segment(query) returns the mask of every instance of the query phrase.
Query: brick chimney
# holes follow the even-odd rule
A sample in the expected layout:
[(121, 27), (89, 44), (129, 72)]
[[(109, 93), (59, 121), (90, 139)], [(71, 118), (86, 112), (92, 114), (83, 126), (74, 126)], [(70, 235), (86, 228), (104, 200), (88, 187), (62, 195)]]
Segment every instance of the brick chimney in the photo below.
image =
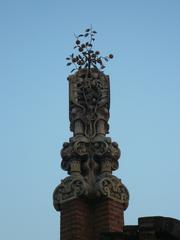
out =
[(106, 136), (109, 128), (108, 121), (109, 117), (110, 97), (109, 77), (102, 72), (95, 68), (85, 69), (78, 70), (75, 74), (68, 77), (69, 83), (69, 110), (70, 128), (73, 133), (73, 137), (69, 139), (69, 142), (65, 142), (61, 151), (62, 160), (61, 165), (62, 169), (68, 172), (69, 176), (62, 180), (55, 190), (53, 196), (54, 206), (56, 210), (60, 212), (61, 219), (60, 224), (60, 232), (61, 240), (99, 240), (101, 232), (122, 232), (124, 224), (124, 212), (128, 205), (129, 195), (128, 190), (116, 176), (111, 173), (118, 168), (118, 160), (120, 157), (120, 150), (116, 142), (112, 142), (111, 138)]

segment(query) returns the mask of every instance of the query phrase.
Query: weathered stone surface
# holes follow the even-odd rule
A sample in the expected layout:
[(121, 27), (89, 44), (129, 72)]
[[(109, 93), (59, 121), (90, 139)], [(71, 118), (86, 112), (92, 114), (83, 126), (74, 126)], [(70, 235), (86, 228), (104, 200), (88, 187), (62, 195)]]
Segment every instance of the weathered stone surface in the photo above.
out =
[(82, 176), (80, 175), (76, 176), (72, 175), (68, 177), (67, 177), (63, 180), (62, 180), (61, 184), (57, 186), (53, 194), (53, 204), (56, 210), (59, 211), (60, 211), (61, 207), (61, 204), (70, 201), (79, 197), (83, 195), (85, 196), (88, 194), (87, 189), (88, 191), (88, 187), (87, 184)]
[(98, 177), (97, 176), (96, 187), (96, 193), (98, 197), (102, 196), (106, 196), (106, 197), (114, 200), (120, 203), (124, 206), (124, 210), (128, 207), (129, 197), (129, 193), (127, 189), (121, 182), (121, 180), (114, 176), (107, 173), (103, 173), (103, 174)]
[(87, 138), (83, 136), (81, 138), (77, 139), (75, 138), (71, 139), (69, 143), (67, 142), (63, 144), (63, 147), (61, 151), (62, 160), (61, 165), (62, 169), (66, 170), (70, 175), (71, 173), (71, 162), (75, 161), (79, 161), (79, 162), (81, 166), (81, 174), (84, 176), (88, 176), (89, 172), (91, 171), (95, 174), (97, 175), (105, 171), (105, 162), (109, 164), (109, 171), (111, 172), (117, 169), (119, 165), (118, 164), (118, 160), (120, 156), (120, 149), (118, 148), (118, 144), (115, 142), (111, 142), (111, 138), (107, 137), (103, 137), (99, 136), (91, 140), (91, 141)]
[(60, 185), (56, 188), (53, 196), (54, 200), (54, 205), (57, 210), (60, 209), (60, 205), (65, 202), (75, 198), (82, 197), (93, 199), (100, 197), (110, 198), (123, 204), (125, 210), (128, 205), (129, 195), (128, 191), (118, 178), (114, 177), (111, 173), (115, 170), (118, 169), (119, 165), (118, 161), (120, 157), (121, 153), (117, 143), (112, 141), (111, 138), (106, 136), (109, 129), (108, 119), (109, 121), (110, 95), (110, 90), (109, 77), (97, 69), (85, 69), (87, 68), (76, 71), (76, 73), (68, 77), (69, 85), (69, 109), (70, 129), (73, 133), (73, 135), (69, 140), (69, 142), (65, 142), (61, 151), (61, 155), (62, 159), (61, 166), (63, 170), (67, 171), (70, 177), (64, 179)]
[(89, 69), (83, 69), (75, 73), (75, 74), (68, 77), (69, 83), (69, 117), (71, 125), (70, 126), (71, 131), (73, 131), (74, 135), (82, 135), (92, 139), (99, 134), (105, 135), (108, 131), (109, 127), (108, 124), (109, 114), (110, 100), (110, 96), (109, 77), (102, 72), (95, 69), (87, 70)]

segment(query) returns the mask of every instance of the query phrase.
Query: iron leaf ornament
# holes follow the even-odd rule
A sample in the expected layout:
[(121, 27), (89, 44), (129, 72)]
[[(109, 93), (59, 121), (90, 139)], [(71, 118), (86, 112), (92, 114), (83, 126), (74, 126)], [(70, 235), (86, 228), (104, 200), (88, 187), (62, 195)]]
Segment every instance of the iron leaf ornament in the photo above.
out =
[(67, 62), (67, 66), (72, 66), (73, 64), (74, 68), (71, 71), (71, 72), (85, 68), (90, 70), (91, 68), (100, 69), (102, 69), (101, 70), (105, 68), (105, 62), (108, 62), (110, 58), (111, 59), (113, 58), (113, 54), (110, 54), (106, 56), (101, 56), (100, 51), (96, 50), (95, 52), (93, 49), (93, 44), (95, 40), (95, 36), (97, 32), (93, 30), (92, 26), (91, 28), (87, 28), (84, 33), (84, 34), (75, 35), (76, 40), (75, 41), (74, 49), (78, 50), (77, 51), (77, 54), (72, 53), (69, 57), (66, 58)]

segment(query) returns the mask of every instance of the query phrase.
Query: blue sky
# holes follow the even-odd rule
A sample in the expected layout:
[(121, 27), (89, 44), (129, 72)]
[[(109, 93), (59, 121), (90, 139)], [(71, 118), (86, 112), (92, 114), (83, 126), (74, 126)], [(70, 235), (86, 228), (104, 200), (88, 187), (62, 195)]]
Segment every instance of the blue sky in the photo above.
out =
[(52, 207), (52, 192), (57, 185), (67, 174), (60, 169), (60, 159), (59, 152), (64, 141), (73, 135), (69, 132), (68, 107), (68, 85), (66, 79), (71, 70), (66, 65), (65, 57), (72, 53), (74, 39), (74, 33), (80, 33), (92, 24), (97, 33), (95, 47), (104, 54), (113, 53), (115, 58), (108, 63), (105, 73), (110, 75), (111, 83), (111, 103), (110, 136), (119, 143), (122, 153), (120, 161), (120, 167), (115, 173), (129, 189), (130, 195), (129, 207), (125, 213), (125, 224), (136, 224), (138, 217), (145, 216), (159, 215), (172, 217), (180, 219), (180, 173), (180, 111), (179, 107), (180, 97), (180, 1), (176, 0), (131, 0), (93, 1), (21, 0), (0, 0), (0, 104), (1, 108), (0, 129), (1, 160), (0, 173), (1, 202), (0, 209), (0, 239), (28, 240), (33, 239), (59, 239), (59, 215)]

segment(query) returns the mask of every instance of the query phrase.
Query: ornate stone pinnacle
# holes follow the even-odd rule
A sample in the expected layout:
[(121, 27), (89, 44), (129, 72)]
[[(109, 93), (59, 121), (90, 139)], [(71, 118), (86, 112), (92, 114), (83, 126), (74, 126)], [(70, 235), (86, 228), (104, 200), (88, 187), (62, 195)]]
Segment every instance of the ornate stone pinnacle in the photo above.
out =
[(120, 202), (124, 205), (124, 209), (128, 207), (129, 194), (127, 189), (121, 182), (121, 180), (112, 175), (112, 172), (118, 168), (118, 160), (120, 157), (120, 150), (117, 143), (111, 141), (111, 138), (106, 136), (109, 130), (108, 119), (109, 121), (110, 95), (110, 91), (109, 76), (106, 75), (101, 71), (95, 68), (85, 68), (80, 70), (68, 77), (69, 85), (69, 109), (70, 129), (73, 133), (73, 137), (69, 141), (64, 143), (61, 152), (62, 161), (61, 166), (63, 170), (67, 171), (70, 176), (64, 179), (60, 185), (54, 190), (54, 205), (57, 210), (60, 209), (60, 205), (69, 200), (82, 196), (90, 199), (94, 199), (98, 197), (105, 197), (114, 199), (116, 201)]

